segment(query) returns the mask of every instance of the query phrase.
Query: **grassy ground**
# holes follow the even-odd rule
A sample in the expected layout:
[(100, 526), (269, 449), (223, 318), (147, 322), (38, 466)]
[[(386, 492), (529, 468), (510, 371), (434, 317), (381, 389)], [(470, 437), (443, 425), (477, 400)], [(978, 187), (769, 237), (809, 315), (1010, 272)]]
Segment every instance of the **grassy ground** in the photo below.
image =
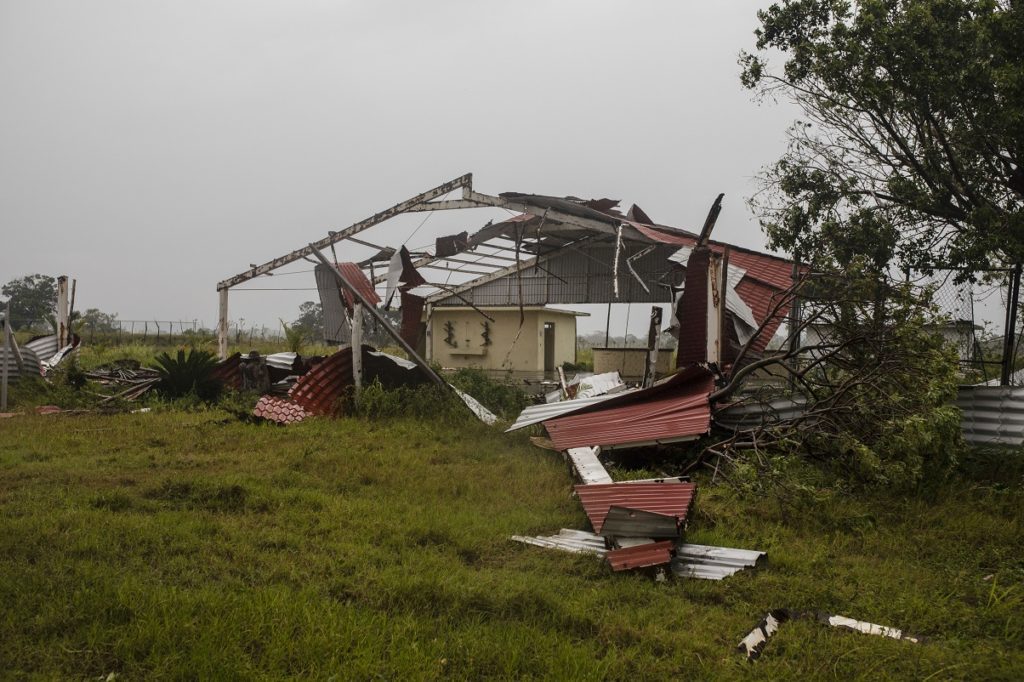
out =
[[(587, 527), (560, 458), (470, 421), (316, 419), (287, 428), (240, 423), (219, 410), (103, 416), (20, 416), (0, 421), (0, 665), (4, 676), (79, 679), (117, 673), (120, 679), (328, 678), (534, 678), (691, 679), (786, 678), (1021, 679), (1024, 675), (1024, 509), (1020, 467), (1004, 458), (972, 462), (955, 482), (910, 499), (878, 491), (792, 505), (773, 495), (740, 497), (722, 488), (702, 487), (690, 522), (690, 541), (768, 550), (769, 564), (718, 583), (694, 580), (657, 583), (640, 574), (612, 574), (597, 560), (511, 543), (507, 536)], [(734, 647), (768, 609), (779, 607), (828, 611), (906, 629), (930, 639), (921, 645), (830, 629), (811, 622), (786, 623), (757, 663), (747, 664)]]

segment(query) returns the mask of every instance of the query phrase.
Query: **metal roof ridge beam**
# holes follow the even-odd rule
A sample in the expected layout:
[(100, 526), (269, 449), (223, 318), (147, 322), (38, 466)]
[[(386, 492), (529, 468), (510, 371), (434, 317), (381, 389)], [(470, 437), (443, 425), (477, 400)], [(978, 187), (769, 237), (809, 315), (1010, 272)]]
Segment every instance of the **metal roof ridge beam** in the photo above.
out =
[(445, 195), (458, 188), (472, 188), (472, 174), (470, 173), (459, 177), (393, 206), (343, 230), (331, 233), (329, 236), (300, 249), (291, 252), (218, 283), (217, 289), (221, 291), (272, 271), (282, 266), (313, 254), (313, 250), (325, 248), (398, 215), (407, 212), (413, 207)]
[[(597, 220), (574, 215), (551, 208), (531, 205), (523, 202), (510, 200), (481, 193), (470, 190), (468, 199), (479, 203), (533, 215), (564, 224), (573, 225), (611, 235), (617, 235), (617, 226)], [(610, 221), (615, 221), (622, 225), (623, 237), (631, 241), (640, 241), (646, 243), (656, 243), (651, 239), (645, 236), (626, 221), (608, 215)]]

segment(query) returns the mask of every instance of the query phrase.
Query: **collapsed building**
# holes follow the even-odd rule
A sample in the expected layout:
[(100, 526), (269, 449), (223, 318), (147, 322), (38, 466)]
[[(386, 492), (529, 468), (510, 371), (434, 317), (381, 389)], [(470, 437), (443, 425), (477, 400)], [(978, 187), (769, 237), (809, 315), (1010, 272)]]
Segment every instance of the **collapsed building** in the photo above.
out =
[[(791, 286), (795, 267), (789, 260), (709, 239), (720, 208), (720, 196), (699, 233), (656, 223), (635, 204), (623, 213), (613, 199), (588, 200), (511, 192), (494, 195), (477, 192), (468, 173), (303, 247), (219, 282), (218, 347), (222, 358), (227, 356), (230, 289), (301, 259), (315, 263), (328, 341), (353, 344), (353, 320), (365, 314), (351, 292), (356, 289), (370, 308), (398, 306), (401, 311), (400, 337), (422, 361), (451, 360), (450, 366), (483, 366), (517, 372), (550, 373), (568, 357), (565, 349), (574, 320), (552, 306), (606, 303), (672, 305), (676, 313), (670, 323), (681, 342), (676, 368), (698, 359), (727, 364), (736, 360), (746, 345), (745, 359), (762, 352), (789, 311), (778, 297)], [(503, 209), (511, 215), (467, 231), (438, 238), (433, 248), (412, 254), (405, 246), (393, 247), (373, 237), (374, 229), (401, 214), (437, 211), (471, 211), (475, 209)], [(336, 248), (347, 244), (373, 248), (377, 253), (358, 262), (339, 261)], [(322, 256), (325, 249), (332, 250), (332, 260)], [(683, 290), (694, 292), (684, 304)]]

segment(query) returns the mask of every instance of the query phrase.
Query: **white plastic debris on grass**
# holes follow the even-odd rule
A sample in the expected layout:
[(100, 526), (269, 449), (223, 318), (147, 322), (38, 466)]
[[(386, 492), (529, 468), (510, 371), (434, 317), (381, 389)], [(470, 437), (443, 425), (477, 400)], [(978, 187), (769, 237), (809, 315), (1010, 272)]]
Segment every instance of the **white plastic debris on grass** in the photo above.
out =
[(861, 621), (838, 615), (832, 615), (828, 617), (827, 622), (830, 626), (848, 628), (866, 634), (888, 637), (893, 639), (910, 641), (916, 643), (919, 641), (917, 638), (907, 635), (901, 630), (897, 628)]

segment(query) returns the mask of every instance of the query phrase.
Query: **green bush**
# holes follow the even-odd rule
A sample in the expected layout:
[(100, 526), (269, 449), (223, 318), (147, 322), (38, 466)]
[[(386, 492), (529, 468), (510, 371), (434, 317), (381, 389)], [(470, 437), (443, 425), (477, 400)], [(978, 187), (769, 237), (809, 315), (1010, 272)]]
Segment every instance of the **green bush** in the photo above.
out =
[(525, 407), (531, 403), (528, 396), (516, 386), (496, 381), (483, 371), (475, 368), (461, 368), (449, 377), (450, 383), (473, 397), (498, 416), (507, 420), (514, 420)]
[(217, 362), (216, 356), (206, 351), (190, 349), (186, 357), (184, 349), (179, 349), (173, 359), (166, 351), (153, 358), (160, 376), (160, 380), (156, 387), (161, 395), (168, 398), (181, 398), (193, 394), (204, 401), (214, 401), (219, 395), (223, 385), (211, 375)]

